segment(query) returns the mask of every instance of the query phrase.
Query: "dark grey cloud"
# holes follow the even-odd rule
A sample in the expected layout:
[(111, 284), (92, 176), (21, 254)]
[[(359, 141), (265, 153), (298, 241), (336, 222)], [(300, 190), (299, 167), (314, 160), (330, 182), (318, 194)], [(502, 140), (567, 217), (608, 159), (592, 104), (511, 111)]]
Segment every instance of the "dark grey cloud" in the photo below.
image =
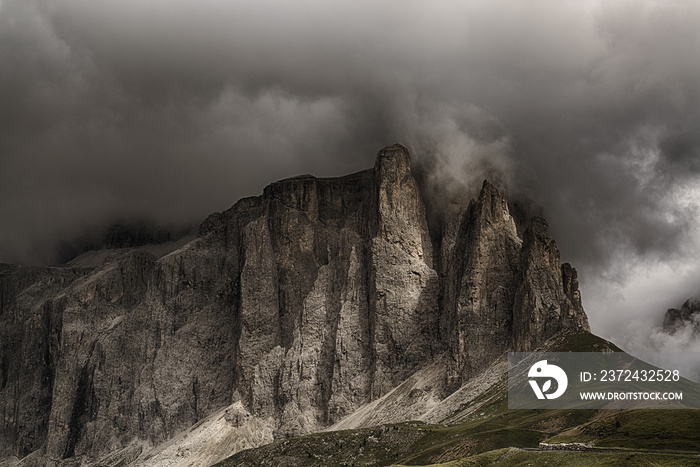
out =
[[(565, 258), (579, 265), (587, 308), (598, 330), (621, 326), (607, 304), (614, 294), (625, 295), (643, 283), (639, 274), (666, 277), (678, 274), (672, 305), (700, 282), (691, 264), (700, 248), (697, 217), (700, 199), (700, 5), (695, 1), (537, 2), (495, 1), (277, 2), (171, 1), (0, 0), (0, 234), (0, 261), (49, 262), (55, 259), (55, 245), (116, 218), (150, 218), (163, 223), (190, 223), (231, 205), (238, 197), (259, 193), (266, 183), (295, 174), (339, 175), (370, 166), (379, 147), (402, 141), (439, 187), (471, 186), (485, 175), (504, 173), (512, 195), (530, 197), (543, 206)], [(622, 315), (642, 306), (651, 321), (653, 306), (628, 297)]]

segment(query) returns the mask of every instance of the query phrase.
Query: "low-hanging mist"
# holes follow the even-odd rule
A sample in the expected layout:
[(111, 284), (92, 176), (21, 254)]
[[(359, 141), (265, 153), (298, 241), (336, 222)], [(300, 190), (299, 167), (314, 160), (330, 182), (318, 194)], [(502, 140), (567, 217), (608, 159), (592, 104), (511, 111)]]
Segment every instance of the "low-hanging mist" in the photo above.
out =
[(409, 147), (437, 199), (459, 186), (475, 190), (483, 178), (501, 177), (512, 195), (531, 199), (543, 207), (565, 259), (579, 267), (583, 297), (594, 332), (613, 339), (639, 339), (661, 320), (666, 308), (700, 292), (698, 215), (700, 158), (700, 5), (693, 1), (539, 2), (318, 2), (131, 1), (119, 2), (4, 0), (0, 2), (0, 98), (0, 261), (44, 264), (56, 261), (58, 245), (119, 218), (148, 218), (163, 224), (189, 224), (228, 207), (240, 197), (259, 193), (267, 183), (303, 172), (332, 177), (370, 166), (377, 149), (397, 141)]

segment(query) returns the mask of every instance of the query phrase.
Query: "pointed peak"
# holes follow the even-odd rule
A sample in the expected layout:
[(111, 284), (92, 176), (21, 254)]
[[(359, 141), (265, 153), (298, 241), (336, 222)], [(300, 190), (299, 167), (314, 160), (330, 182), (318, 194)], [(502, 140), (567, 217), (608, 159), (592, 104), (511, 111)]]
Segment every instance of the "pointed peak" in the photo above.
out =
[(508, 214), (508, 208), (507, 203), (499, 191), (492, 183), (487, 180), (484, 180), (479, 196), (476, 202), (476, 204), (480, 206), (479, 210), (487, 209), (491, 217), (501, 217), (506, 214)]
[(496, 196), (501, 197), (499, 190), (489, 181), (486, 178), (483, 182), (479, 197), (480, 200), (487, 196), (491, 197)]
[(375, 164), (375, 170), (381, 174), (400, 172), (411, 172), (411, 166), (410, 155), (408, 149), (398, 143), (382, 149), (378, 152)]
[(533, 256), (546, 258), (547, 264), (555, 270), (561, 272), (560, 254), (555, 241), (551, 236), (547, 221), (543, 218), (538, 216), (533, 216), (523, 235), (523, 242), (522, 246), (525, 259)]
[(469, 218), (469, 222), (474, 225), (479, 226), (490, 228), (494, 226), (506, 233), (509, 238), (520, 244), (521, 241), (518, 236), (515, 223), (509, 212), (508, 203), (501, 195), (498, 189), (488, 181), (484, 181), (478, 199), (471, 201), (466, 214)]
[(380, 150), (379, 154), (386, 152), (396, 152), (394, 151), (404, 152), (408, 153), (408, 149), (402, 145), (398, 143), (394, 144), (386, 147), (381, 150)]
[(410, 155), (408, 149), (400, 144), (397, 143), (390, 146), (384, 148), (378, 152), (376, 162), (378, 164), (385, 159), (399, 159), (407, 161), (410, 167)]
[(491, 173), (489, 179), (484, 179), (479, 196), (479, 200), (487, 196), (493, 198), (498, 198), (502, 200), (508, 200), (509, 196), (508, 184), (507, 180), (503, 174)]

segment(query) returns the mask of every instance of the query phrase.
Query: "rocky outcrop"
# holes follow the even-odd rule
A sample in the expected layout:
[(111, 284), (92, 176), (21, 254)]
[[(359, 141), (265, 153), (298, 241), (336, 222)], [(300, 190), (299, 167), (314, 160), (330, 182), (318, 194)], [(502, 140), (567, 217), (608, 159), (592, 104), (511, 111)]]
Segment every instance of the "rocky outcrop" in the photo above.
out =
[(0, 454), (13, 454), (21, 458), (44, 445), (47, 439), (49, 416), (52, 405), (52, 393), (56, 373), (65, 300), (55, 295), (86, 272), (78, 269), (25, 267), (4, 265), (0, 273), (0, 446), (4, 450)]
[(534, 217), (525, 231), (519, 260), (518, 277), (518, 285), (515, 297), (513, 316), (513, 347), (520, 351), (532, 350), (557, 333), (565, 329), (590, 331), (586, 316), (581, 303), (577, 273), (568, 263), (561, 265), (560, 254), (555, 242), (551, 237), (546, 221), (540, 217)]
[(479, 198), (471, 202), (461, 218), (459, 230), (451, 254), (447, 254), (448, 260), (447, 273), (443, 282), (446, 288), (443, 300), (448, 317), (447, 324), (453, 365), (448, 377), (460, 383), (503, 354), (504, 349), (511, 348), (513, 306), (519, 253), (522, 241), (518, 238), (514, 221), (509, 214), (507, 203), (500, 195), (497, 189), (488, 182), (484, 182)]
[[(132, 462), (144, 448), (170, 439), (207, 417), (233, 433), (247, 433), (239, 449), (275, 437), (307, 433), (331, 426), (367, 403), (382, 398), (418, 372), (441, 367), (440, 397), (446, 396), (510, 350), (529, 350), (563, 329), (588, 330), (574, 268), (560, 264), (559, 253), (543, 219), (532, 218), (520, 237), (507, 203), (496, 188), (485, 181), (478, 198), (463, 209), (449, 209), (437, 225), (430, 225), (406, 148), (396, 144), (379, 152), (374, 168), (341, 178), (296, 177), (270, 184), (260, 196), (242, 199), (227, 211), (210, 215), (200, 226), (197, 239), (161, 257), (144, 250), (119, 250), (92, 269), (67, 266), (56, 268), (1, 267), (0, 272), (0, 424), (1, 455), (23, 457), (36, 450), (48, 460), (84, 455), (94, 458), (123, 450)], [(224, 407), (234, 407), (246, 420), (230, 419), (217, 415)], [(406, 397), (414, 397), (425, 388), (414, 381)], [(248, 432), (254, 426), (264, 426), (266, 435), (257, 437)]]
[(493, 185), (485, 181), (478, 199), (471, 202), (461, 218), (454, 239), (446, 238), (442, 239), (443, 279), (443, 334), (449, 337), (452, 363), (447, 373), (454, 387), (462, 383), (502, 355), (508, 349), (519, 351), (531, 350), (562, 330), (590, 331), (587, 318), (581, 304), (577, 273), (568, 263), (561, 264), (559, 251), (550, 236), (546, 221), (540, 217), (531, 218), (521, 239), (507, 202)]
[(432, 360), (442, 349), (438, 334), (439, 316), (437, 303), (439, 290), (437, 273), (433, 268), (433, 253), (424, 205), (416, 182), (412, 175), (409, 155), (405, 148), (396, 145), (381, 151), (378, 155), (374, 173), (376, 212), (371, 226), (369, 295), (370, 299), (371, 334), (373, 357), (373, 371), (371, 399), (381, 397), (413, 373), (428, 360)]
[(664, 332), (672, 334), (678, 331), (678, 330), (690, 327), (693, 333), (700, 333), (700, 300), (691, 298), (684, 303), (680, 309), (674, 308), (668, 309), (665, 314), (662, 328)]

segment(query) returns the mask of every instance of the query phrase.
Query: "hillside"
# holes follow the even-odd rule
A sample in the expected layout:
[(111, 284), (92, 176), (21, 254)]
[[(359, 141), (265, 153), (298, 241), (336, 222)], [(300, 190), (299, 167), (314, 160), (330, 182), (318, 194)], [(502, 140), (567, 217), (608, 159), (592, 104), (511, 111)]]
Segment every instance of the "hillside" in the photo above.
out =
[[(647, 465), (687, 466), (700, 464), (700, 441), (697, 436), (700, 420), (695, 410), (507, 410), (506, 374), (501, 373), (501, 379), (487, 390), (473, 398), (466, 398), (461, 408), (439, 424), (416, 421), (319, 434), (275, 442), (266, 446), (241, 452), (216, 465), (221, 467), (238, 466), (397, 466), (401, 465), (459, 467), (487, 465), (523, 466), (530, 465), (586, 466)], [(588, 333), (565, 333), (548, 341), (541, 350), (551, 352), (574, 352), (621, 351), (615, 345)], [(588, 451), (540, 449), (540, 443), (554, 444), (569, 443), (586, 443)], [(492, 369), (497, 371), (498, 363)]]

